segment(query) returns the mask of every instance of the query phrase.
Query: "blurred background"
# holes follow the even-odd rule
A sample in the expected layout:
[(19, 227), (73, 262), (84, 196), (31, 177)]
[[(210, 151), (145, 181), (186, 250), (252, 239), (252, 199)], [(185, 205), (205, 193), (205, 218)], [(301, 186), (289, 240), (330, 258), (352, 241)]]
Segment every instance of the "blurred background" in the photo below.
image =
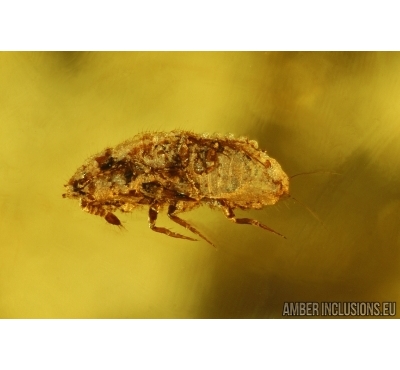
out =
[[(394, 302), (400, 299), (400, 174), (400, 53), (287, 53), (211, 52), (13, 53), (0, 53), (0, 197), (1, 211), (0, 236), (0, 318), (282, 318), (283, 302), (306, 301), (361, 301)], [(321, 171), (314, 174), (294, 177), (290, 185), (291, 194), (307, 207), (288, 199), (259, 211), (237, 211), (237, 216), (255, 218), (286, 236), (287, 240), (261, 229), (229, 222), (222, 213), (203, 207), (181, 215), (217, 245), (217, 251), (203, 241), (193, 242), (172, 238), (150, 231), (147, 222), (147, 208), (129, 214), (117, 214), (127, 230), (122, 230), (80, 210), (78, 203), (61, 197), (65, 184), (85, 159), (108, 146), (114, 146), (140, 132), (173, 129), (245, 135), (254, 140), (280, 163), (289, 176), (304, 172)], [(193, 236), (161, 214), (157, 225)], [(306, 207), (314, 211), (320, 220), (313, 217)]]

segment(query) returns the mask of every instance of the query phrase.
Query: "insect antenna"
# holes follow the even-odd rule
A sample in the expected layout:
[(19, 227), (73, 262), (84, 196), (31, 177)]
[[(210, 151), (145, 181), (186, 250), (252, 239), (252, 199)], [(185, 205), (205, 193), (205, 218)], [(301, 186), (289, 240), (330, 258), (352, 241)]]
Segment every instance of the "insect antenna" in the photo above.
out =
[(327, 173), (335, 175), (341, 175), (341, 173), (334, 172), (325, 170), (316, 170), (318, 171), (305, 172), (296, 174), (289, 177), (291, 179), (298, 176), (314, 174), (319, 173)]
[(322, 220), (321, 220), (315, 212), (304, 203), (295, 198), (289, 194), (288, 196), (295, 201), (307, 209), (313, 217), (321, 223), (323, 224)]
[[(291, 179), (298, 176), (314, 174), (321, 173), (326, 173), (334, 175), (341, 175), (341, 173), (325, 170), (317, 170), (315, 171), (305, 172), (296, 174), (289, 177)], [(323, 224), (322, 220), (321, 220), (315, 212), (305, 204), (299, 200), (288, 194), (288, 196), (298, 203), (300, 204), (308, 210), (313, 216), (313, 217), (321, 223)]]

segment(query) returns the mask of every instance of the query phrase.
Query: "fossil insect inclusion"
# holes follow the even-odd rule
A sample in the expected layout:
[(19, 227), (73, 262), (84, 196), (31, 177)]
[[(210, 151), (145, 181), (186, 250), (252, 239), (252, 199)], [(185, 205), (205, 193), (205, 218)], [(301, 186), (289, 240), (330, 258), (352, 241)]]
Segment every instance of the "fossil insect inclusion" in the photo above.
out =
[(257, 142), (243, 137), (234, 139), (233, 135), (201, 134), (178, 130), (169, 132), (151, 132), (139, 134), (113, 148), (108, 148), (86, 160), (65, 186), (67, 191), (62, 197), (78, 199), (83, 210), (89, 213), (103, 217), (110, 224), (122, 226), (114, 211), (129, 212), (142, 205), (149, 208), (148, 218), (149, 226), (152, 230), (172, 237), (190, 240), (197, 240), (156, 225), (157, 214), (165, 208), (170, 219), (212, 244), (206, 237), (186, 221), (178, 217), (179, 213), (186, 212), (200, 205), (207, 205), (214, 209), (221, 209), (227, 218), (235, 223), (253, 225), (283, 236), (255, 219), (235, 217), (234, 209), (260, 209), (265, 206), (274, 204), (281, 198), (289, 194), (289, 179), (277, 161), (258, 148)]

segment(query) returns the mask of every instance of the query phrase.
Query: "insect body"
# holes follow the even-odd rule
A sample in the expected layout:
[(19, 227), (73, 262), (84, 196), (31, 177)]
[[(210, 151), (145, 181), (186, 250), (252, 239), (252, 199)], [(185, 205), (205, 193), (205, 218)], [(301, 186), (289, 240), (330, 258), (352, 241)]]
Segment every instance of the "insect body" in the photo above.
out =
[(251, 218), (235, 218), (234, 209), (260, 209), (265, 206), (274, 204), (282, 197), (289, 194), (289, 180), (277, 161), (258, 148), (257, 142), (243, 138), (234, 138), (230, 136), (199, 134), (178, 130), (169, 132), (142, 133), (122, 143), (114, 148), (108, 148), (88, 159), (76, 172), (66, 186), (66, 192), (63, 197), (79, 199), (83, 211), (104, 217), (106, 221), (114, 225), (122, 226), (114, 211), (130, 212), (141, 205), (149, 207), (148, 223), (152, 230), (172, 237), (190, 240), (197, 240), (155, 225), (159, 211), (165, 208), (170, 219), (212, 244), (208, 239), (186, 221), (176, 215), (188, 211), (202, 204), (222, 210), (227, 218), (238, 224), (251, 224), (281, 235), (267, 226)]

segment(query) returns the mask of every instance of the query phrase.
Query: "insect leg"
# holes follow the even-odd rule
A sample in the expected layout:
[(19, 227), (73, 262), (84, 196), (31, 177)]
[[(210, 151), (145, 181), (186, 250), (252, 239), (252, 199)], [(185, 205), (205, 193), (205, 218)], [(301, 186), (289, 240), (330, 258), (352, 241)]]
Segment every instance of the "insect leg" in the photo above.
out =
[(109, 223), (123, 228), (123, 226), (117, 216), (110, 212), (109, 212), (104, 216), (105, 220)]
[(158, 204), (154, 203), (150, 205), (148, 218), (150, 230), (151, 228), (153, 231), (165, 234), (171, 237), (179, 238), (193, 241), (197, 241), (197, 239), (194, 239), (171, 231), (166, 228), (160, 227), (155, 226), (156, 221), (158, 214), (159, 208), (160, 208)]
[(113, 225), (115, 225), (119, 227), (124, 228), (117, 216), (116, 216), (111, 212), (109, 212), (105, 209), (100, 206), (95, 204), (96, 203), (89, 203), (85, 200), (81, 200), (81, 206), (83, 210), (89, 213), (94, 215), (98, 215), (102, 217), (109, 223)]
[(238, 224), (247, 224), (256, 226), (274, 233), (286, 239), (286, 237), (265, 225), (254, 219), (246, 218), (236, 218), (236, 217), (231, 207), (228, 206), (222, 203), (220, 203), (225, 214), (225, 215), (229, 220)]
[(174, 205), (169, 205), (168, 212), (167, 214), (170, 219), (189, 230), (203, 239), (214, 247), (216, 246), (203, 235), (186, 221), (182, 219), (175, 215), (173, 214), (176, 210), (176, 206)]

